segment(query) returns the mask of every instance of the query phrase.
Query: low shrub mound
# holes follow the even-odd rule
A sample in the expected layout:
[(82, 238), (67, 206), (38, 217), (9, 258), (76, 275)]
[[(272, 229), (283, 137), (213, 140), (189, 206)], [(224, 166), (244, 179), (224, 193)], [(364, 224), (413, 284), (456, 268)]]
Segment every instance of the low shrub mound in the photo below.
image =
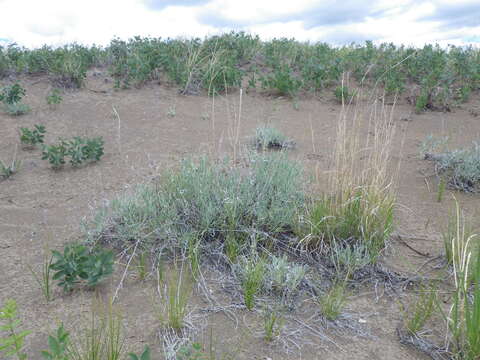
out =
[(259, 150), (276, 149), (280, 149), (291, 148), (294, 146), (294, 142), (286, 137), (282, 132), (275, 128), (267, 125), (263, 125), (256, 128), (255, 135), (253, 142), (255, 147)]
[(281, 153), (264, 155), (251, 155), (246, 169), (231, 168), (227, 162), (215, 163), (205, 158), (196, 163), (192, 161), (184, 161), (179, 170), (169, 171), (156, 183), (138, 187), (133, 193), (112, 201), (109, 205), (97, 214), (94, 226), (88, 230), (89, 241), (95, 243), (99, 241), (119, 249), (125, 249), (137, 242), (142, 248), (167, 249), (185, 249), (190, 246), (197, 245), (202, 249), (213, 245), (213, 249), (222, 249), (227, 252), (234, 252), (239, 254), (228, 254), (232, 257), (249, 250), (253, 242), (270, 237), (279, 237), (287, 233), (293, 233), (305, 203), (304, 181), (300, 167)]
[(427, 152), (424, 154), (424, 158), (435, 162), (436, 171), (440, 176), (445, 177), (447, 185), (451, 188), (462, 191), (469, 192), (478, 192), (480, 189), (480, 144), (475, 142), (470, 148), (464, 149), (458, 149), (437, 153)]

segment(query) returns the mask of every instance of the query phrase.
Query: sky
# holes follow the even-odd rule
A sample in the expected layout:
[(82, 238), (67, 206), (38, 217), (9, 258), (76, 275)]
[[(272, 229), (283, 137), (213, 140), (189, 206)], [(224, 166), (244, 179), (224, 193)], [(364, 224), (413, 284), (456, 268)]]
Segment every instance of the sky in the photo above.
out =
[(480, 46), (480, 0), (293, 0), (148, 0), (0, 0), (0, 45), (14, 42), (27, 47), (39, 47), (45, 44), (55, 46), (71, 43), (106, 45), (115, 37), (126, 39), (136, 36), (169, 37), (201, 37), (233, 31), (243, 31), (259, 36), (265, 40), (284, 37), (313, 42), (319, 41), (339, 45), (371, 40), (376, 43), (387, 42), (417, 46), (429, 43)]

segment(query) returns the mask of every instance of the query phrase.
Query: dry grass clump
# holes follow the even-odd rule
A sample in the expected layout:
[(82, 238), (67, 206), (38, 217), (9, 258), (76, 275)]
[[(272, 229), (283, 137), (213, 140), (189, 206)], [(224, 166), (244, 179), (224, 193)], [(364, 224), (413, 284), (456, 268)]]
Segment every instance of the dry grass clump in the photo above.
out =
[(395, 175), (391, 163), (391, 153), (395, 130), (391, 122), (392, 111), (388, 112), (384, 105), (373, 103), (367, 123), (363, 112), (358, 105), (352, 109), (348, 107), (343, 109), (338, 125), (331, 171), (328, 178), (328, 189), (314, 201), (309, 214), (310, 229), (309, 243), (316, 246), (333, 245), (339, 250), (338, 244), (350, 248), (363, 249), (373, 263), (376, 260), (386, 243), (393, 229), (393, 215), (395, 200), (393, 185)]

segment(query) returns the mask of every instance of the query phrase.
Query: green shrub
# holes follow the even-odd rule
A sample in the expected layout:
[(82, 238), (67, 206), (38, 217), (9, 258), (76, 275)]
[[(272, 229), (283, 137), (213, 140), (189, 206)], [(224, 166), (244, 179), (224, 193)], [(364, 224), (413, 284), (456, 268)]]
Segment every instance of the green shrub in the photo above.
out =
[(72, 166), (79, 166), (83, 163), (87, 161), (99, 161), (101, 157), (104, 153), (104, 149), (103, 147), (104, 141), (102, 137), (94, 138), (90, 138), (74, 137), (74, 138), (65, 142), (66, 148), (66, 155), (70, 157), (70, 162)]
[(26, 93), (25, 89), (17, 83), (7, 86), (3, 88), (0, 94), (0, 101), (3, 102), (5, 113), (6, 111), (9, 115), (16, 116), (22, 115), (27, 113), (31, 110), (28, 105), (21, 103), (23, 97)]
[(64, 141), (60, 141), (60, 143), (53, 145), (49, 145), (43, 146), (42, 155), (42, 160), (48, 160), (54, 170), (60, 169), (65, 163), (65, 157), (67, 154), (67, 150), (66, 145)]
[(347, 86), (337, 86), (334, 91), (334, 95), (337, 101), (342, 104), (347, 104), (351, 102), (354, 97), (355, 97), (356, 93), (355, 91), (350, 91)]
[(1, 101), (5, 104), (9, 104), (11, 105), (20, 103), (23, 97), (26, 93), (26, 91), (20, 84), (16, 83), (15, 84), (8, 86), (4, 87), (1, 92), (0, 95), (0, 101)]
[(292, 97), (296, 95), (300, 89), (302, 85), (302, 81), (297, 78), (292, 72), (291, 68), (287, 65), (283, 65), (275, 69), (271, 74), (261, 77), (260, 80), (264, 89), (273, 90), (277, 92), (278, 94), (283, 95), (291, 96)]
[(21, 143), (25, 146), (23, 147), (32, 148), (39, 144), (43, 144), (44, 140), (44, 136), (46, 132), (44, 125), (35, 124), (33, 130), (24, 127), (20, 128), (20, 137)]
[(422, 91), (420, 95), (417, 98), (415, 102), (415, 109), (416, 113), (420, 113), (426, 110), (429, 105), (430, 107), (430, 101), (429, 96), (426, 92)]
[(59, 170), (65, 163), (65, 157), (70, 157), (70, 162), (72, 166), (77, 167), (87, 162), (95, 162), (100, 160), (104, 153), (104, 141), (102, 137), (92, 138), (75, 137), (69, 140), (60, 140), (58, 144), (54, 145), (48, 145), (43, 147), (42, 158), (44, 160), (48, 160), (54, 170)]
[(85, 246), (78, 244), (71, 244), (65, 246), (63, 253), (56, 251), (51, 251), (54, 259), (50, 267), (55, 272), (53, 276), (53, 280), (59, 280), (58, 285), (63, 287), (65, 292), (72, 291), (77, 284), (84, 283), (90, 287), (94, 287), (102, 280), (113, 273), (113, 263), (114, 257), (113, 252), (96, 248), (90, 250)]

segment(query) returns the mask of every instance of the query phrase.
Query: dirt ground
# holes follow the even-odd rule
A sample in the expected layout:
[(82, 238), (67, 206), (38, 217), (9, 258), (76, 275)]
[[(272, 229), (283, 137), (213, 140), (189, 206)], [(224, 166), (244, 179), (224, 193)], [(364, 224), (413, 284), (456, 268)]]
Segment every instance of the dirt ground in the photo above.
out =
[[(54, 111), (44, 102), (51, 86), (46, 78), (25, 78), (20, 81), (27, 90), (25, 101), (32, 109), (31, 113), (17, 118), (0, 113), (0, 159), (10, 162), (16, 147), (23, 166), (11, 179), (0, 182), (0, 303), (11, 297), (17, 301), (24, 328), (34, 331), (26, 340), (29, 359), (40, 359), (39, 351), (45, 348), (47, 336), (63, 321), (67, 329), (75, 330), (89, 313), (95, 293), (77, 290), (73, 295), (64, 295), (59, 287), (54, 289), (54, 301), (47, 304), (27, 265), (39, 270), (43, 259), (44, 248), (59, 249), (66, 243), (81, 237), (80, 222), (91, 218), (96, 208), (137, 184), (147, 182), (183, 158), (205, 153), (214, 156), (231, 155), (239, 128), (238, 143), (246, 145), (258, 124), (271, 123), (298, 144), (291, 155), (303, 163), (307, 171), (326, 169), (341, 108), (330, 93), (313, 98), (299, 99), (295, 107), (292, 100), (244, 92), (240, 111), (239, 92), (213, 99), (205, 96), (180, 96), (176, 89), (153, 83), (138, 89), (114, 91), (112, 83), (101, 77), (90, 75), (84, 89), (63, 93), (63, 101)], [(351, 322), (361, 325), (363, 336), (359, 331), (323, 326), (314, 317), (313, 305), (306, 300), (297, 311), (300, 319), (308, 319), (324, 335), (323, 339), (305, 327), (307, 322), (291, 320), (286, 327), (292, 338), (267, 345), (262, 338), (262, 321), (259, 315), (235, 309), (237, 323), (221, 312), (201, 312), (206, 305), (199, 289), (195, 289), (192, 303), (201, 341), (212, 342), (220, 354), (233, 354), (236, 359), (424, 359), (424, 355), (399, 343), (395, 330), (402, 318), (398, 302), (407, 294), (379, 296), (371, 286), (349, 296), (346, 312)], [(398, 182), (397, 233), (413, 248), (432, 257), (442, 254), (443, 249), (440, 234), (453, 203), (451, 194), (455, 195), (467, 215), (478, 219), (478, 196), (447, 191), (441, 204), (436, 201), (436, 182), (432, 164), (419, 157), (419, 145), (429, 134), (449, 136), (453, 145), (465, 147), (480, 136), (480, 98), (476, 94), (471, 101), (448, 113), (434, 112), (414, 115), (412, 106), (400, 100), (395, 106), (393, 118), (396, 129), (394, 160), (402, 160)], [(66, 166), (62, 171), (54, 171), (40, 157), (40, 150), (23, 151), (19, 143), (18, 128), (42, 123), (47, 127), (46, 144), (59, 138), (78, 135), (101, 136), (105, 139), (105, 154), (100, 162), (76, 169)], [(118, 303), (123, 312), (128, 346), (137, 351), (148, 343), (154, 352), (154, 359), (160, 358), (161, 350), (158, 334), (159, 325), (151, 308), (151, 295), (156, 286), (155, 280), (139, 281), (130, 273), (119, 294)], [(429, 258), (420, 255), (393, 237), (382, 261), (388, 268), (412, 275)], [(125, 267), (118, 263), (115, 275), (97, 290), (105, 298), (114, 292)], [(220, 289), (216, 295), (220, 300), (223, 296)]]

